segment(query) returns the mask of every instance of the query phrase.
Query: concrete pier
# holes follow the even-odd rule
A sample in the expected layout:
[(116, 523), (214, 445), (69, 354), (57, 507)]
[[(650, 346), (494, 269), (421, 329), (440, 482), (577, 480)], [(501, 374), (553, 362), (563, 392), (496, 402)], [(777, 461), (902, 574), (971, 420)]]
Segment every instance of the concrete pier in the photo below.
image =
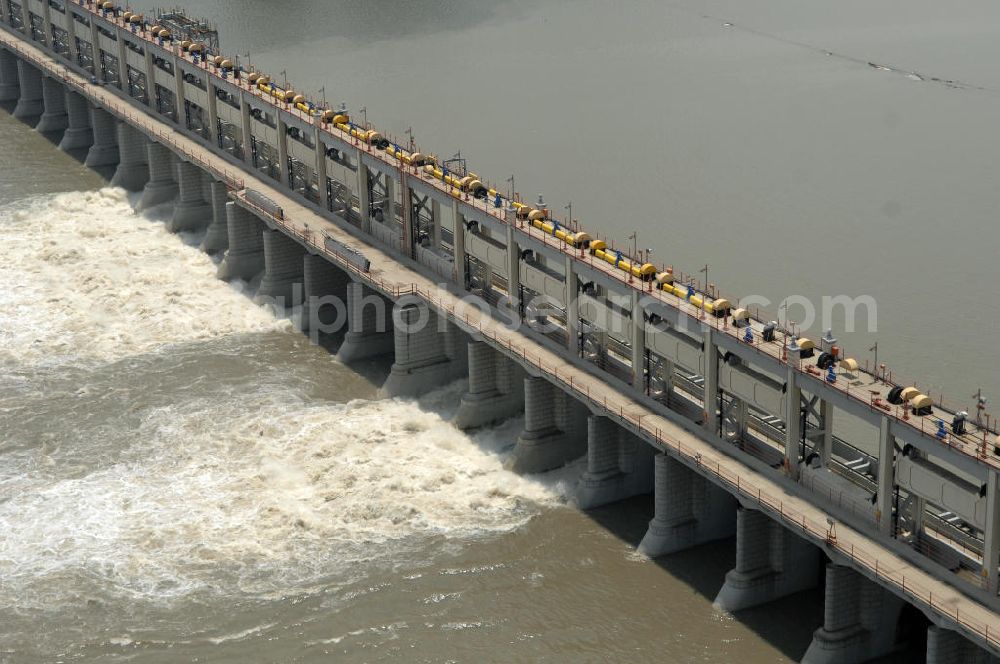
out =
[(939, 627), (932, 624), (928, 629), (927, 635), (926, 664), (996, 664), (1000, 662), (1000, 658), (992, 657), (986, 652), (956, 632)]
[(64, 151), (81, 150), (90, 148), (93, 143), (93, 133), (90, 123), (90, 117), (89, 104), (85, 98), (78, 94), (69, 90), (65, 90), (65, 102), (67, 114), (68, 125), (59, 144), (59, 148)]
[(347, 290), (351, 282), (347, 273), (332, 264), (326, 258), (308, 253), (304, 258), (304, 299), (301, 320), (302, 328), (315, 331), (335, 332), (342, 328), (347, 323)]
[(637, 550), (651, 557), (656, 557), (683, 550), (701, 544), (732, 536), (735, 530), (736, 501), (732, 496), (669, 455), (661, 453), (655, 457), (654, 517), (650, 522), (646, 533)]
[(149, 169), (147, 164), (148, 154), (147, 146), (148, 142), (146, 136), (126, 123), (122, 122), (118, 124), (119, 164), (111, 181), (111, 185), (121, 187), (129, 191), (142, 191), (149, 180)]
[(151, 141), (147, 145), (147, 163), (149, 175), (149, 179), (144, 188), (140, 200), (136, 207), (139, 212), (173, 200), (178, 194), (178, 186), (174, 178), (176, 173), (174, 166), (173, 156), (169, 149), (158, 143)]
[(507, 468), (519, 473), (538, 473), (554, 469), (586, 454), (587, 448), (586, 418), (587, 411), (585, 406), (541, 377), (527, 377), (524, 384), (525, 404), (525, 427), (518, 439), (512, 454), (506, 464)]
[(463, 334), (449, 323), (440, 319), (437, 314), (425, 306), (408, 304), (395, 308), (393, 317), (395, 358), (390, 374), (380, 390), (380, 395), (391, 397), (418, 396), (464, 376), (467, 370), (467, 349), (459, 337)]
[(263, 235), (266, 226), (255, 216), (232, 202), (227, 202), (226, 208), (228, 235), (228, 250), (218, 268), (217, 276), (224, 280), (240, 279), (250, 281), (264, 270), (265, 265)]
[(462, 397), (458, 410), (453, 419), (453, 424), (459, 429), (469, 429), (483, 426), (509, 418), (521, 412), (524, 407), (524, 371), (518, 364), (502, 355), (483, 342), (473, 341), (468, 344), (467, 354), (469, 384), (467, 392)]
[(166, 228), (171, 232), (178, 232), (196, 230), (210, 223), (213, 213), (211, 204), (205, 201), (203, 194), (203, 172), (199, 167), (189, 162), (183, 161), (177, 165), (177, 179), (179, 190), (179, 200), (174, 209), (173, 215)]
[(212, 219), (200, 247), (202, 251), (210, 254), (225, 250), (229, 247), (227, 218), (226, 215), (226, 204), (228, 200), (227, 188), (224, 183), (217, 181), (212, 181), (210, 185), (210, 198), (212, 209)]
[(44, 110), (43, 100), (42, 75), (38, 69), (23, 60), (17, 60), (18, 79), (20, 87), (17, 104), (13, 112), (13, 116), (24, 121), (30, 125), (35, 125)]
[(363, 284), (354, 282), (350, 284), (347, 291), (348, 329), (343, 343), (338, 351), (337, 356), (340, 361), (348, 363), (390, 353), (394, 348), (394, 341), (392, 317), (392, 305), (383, 297)]
[(725, 582), (714, 602), (717, 608), (732, 612), (754, 607), (819, 585), (820, 550), (808, 542), (791, 534), (778, 523), (759, 511), (739, 506), (737, 511), (736, 532), (737, 539), (735, 568), (727, 573)]
[(304, 260), (306, 252), (302, 246), (281, 232), (268, 229), (262, 233), (265, 266), (263, 278), (255, 298), (257, 304), (272, 304), (278, 309), (284, 309), (296, 306), (302, 303), (303, 297)]
[(61, 82), (45, 76), (42, 82), (42, 87), (44, 110), (35, 129), (42, 133), (53, 133), (65, 131), (68, 126), (68, 118), (66, 106), (66, 92)]
[(812, 642), (802, 660), (803, 664), (854, 664), (867, 661), (888, 654), (896, 648), (896, 632), (897, 622), (903, 603), (900, 599), (848, 567), (831, 563), (827, 565), (824, 616), (823, 626), (816, 630)]
[(582, 509), (589, 509), (612, 503), (633, 496), (651, 492), (653, 487), (654, 467), (654, 449), (628, 432), (606, 417), (592, 415), (588, 416), (587, 452), (587, 471), (581, 476), (577, 490), (577, 504)]
[(92, 167), (116, 166), (119, 160), (119, 153), (117, 141), (117, 122), (109, 113), (98, 107), (91, 107), (91, 125), (93, 130), (94, 142), (87, 155), (85, 166)]
[(20, 86), (18, 78), (18, 71), (17, 58), (13, 54), (6, 50), (0, 48), (0, 102), (12, 102), (17, 100), (20, 95)]

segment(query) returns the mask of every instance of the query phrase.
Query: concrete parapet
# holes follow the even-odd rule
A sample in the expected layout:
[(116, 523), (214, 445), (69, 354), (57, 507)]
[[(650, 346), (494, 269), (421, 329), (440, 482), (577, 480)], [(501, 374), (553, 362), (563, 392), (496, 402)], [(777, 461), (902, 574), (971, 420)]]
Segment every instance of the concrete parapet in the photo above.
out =
[(22, 60), (17, 60), (18, 79), (20, 88), (18, 101), (13, 112), (14, 117), (22, 120), (31, 125), (36, 123), (44, 110), (43, 99), (42, 74), (36, 67)]
[(336, 356), (341, 362), (348, 363), (390, 353), (394, 347), (394, 340), (391, 310), (391, 304), (379, 294), (361, 283), (351, 283), (347, 290), (348, 332)]
[(590, 415), (588, 419), (587, 452), (587, 471), (581, 476), (577, 489), (577, 504), (582, 509), (590, 509), (652, 491), (653, 485), (654, 449), (606, 417)]
[(453, 424), (460, 429), (469, 429), (483, 426), (512, 417), (524, 409), (524, 371), (519, 365), (481, 341), (473, 341), (468, 344), (468, 358), (469, 386), (467, 392), (462, 396), (458, 410), (453, 419)]
[(654, 491), (655, 515), (649, 524), (647, 532), (638, 548), (639, 552), (654, 557), (676, 552), (704, 543), (732, 536), (735, 530), (736, 501), (732, 496), (677, 460), (665, 454), (658, 454), (655, 459), (655, 480)]
[(304, 286), (304, 299), (301, 321), (302, 328), (330, 332), (338, 330), (347, 321), (347, 290), (351, 282), (348, 274), (321, 256), (306, 253), (304, 260), (303, 282)]
[(68, 118), (66, 106), (66, 94), (64, 86), (60, 82), (48, 77), (43, 77), (42, 87), (44, 110), (35, 129), (43, 133), (49, 133), (62, 132), (68, 128)]
[(831, 563), (827, 565), (824, 614), (824, 623), (814, 634), (813, 640), (801, 661), (805, 664), (853, 664), (867, 661), (887, 654), (895, 650), (896, 624), (903, 605), (902, 600), (848, 567)]
[(266, 228), (263, 222), (247, 211), (232, 202), (227, 202), (226, 208), (228, 235), (228, 248), (224, 258), (218, 268), (217, 276), (222, 280), (242, 279), (248, 282), (265, 269), (265, 264), (263, 240), (263, 232)]
[(111, 185), (121, 187), (129, 191), (142, 191), (149, 180), (149, 169), (147, 165), (148, 154), (147, 147), (148, 140), (144, 134), (125, 122), (119, 122), (118, 127), (119, 163), (114, 175), (111, 180)]
[(212, 207), (212, 221), (200, 246), (201, 250), (207, 253), (214, 253), (226, 250), (229, 244), (228, 237), (228, 227), (226, 213), (226, 205), (228, 201), (228, 188), (224, 183), (213, 180), (210, 185), (209, 199)]
[(301, 304), (303, 298), (304, 256), (306, 252), (303, 247), (280, 231), (267, 229), (262, 232), (265, 268), (264, 275), (255, 299), (256, 303), (272, 303), (279, 308), (289, 308)]
[(65, 103), (67, 114), (68, 125), (59, 144), (60, 149), (66, 151), (88, 149), (93, 143), (93, 133), (90, 123), (90, 117), (89, 104), (85, 98), (75, 92), (66, 89), (65, 94)]
[(518, 439), (514, 449), (506, 464), (507, 468), (519, 473), (538, 473), (557, 468), (585, 454), (587, 450), (586, 407), (543, 378), (527, 377), (524, 384), (525, 404), (525, 427)]
[(149, 179), (144, 188), (140, 200), (136, 206), (139, 211), (146, 210), (173, 200), (177, 196), (178, 186), (175, 180), (176, 173), (172, 154), (168, 148), (159, 143), (151, 141), (147, 143), (147, 160)]
[(91, 107), (91, 125), (93, 130), (94, 142), (87, 155), (85, 165), (92, 168), (118, 165), (119, 153), (117, 141), (117, 121), (106, 111), (97, 107)]
[(406, 304), (395, 309), (393, 318), (395, 358), (390, 373), (380, 391), (381, 395), (390, 397), (417, 396), (456, 380), (466, 374), (467, 367), (467, 351), (462, 339), (463, 333), (424, 305)]
[(820, 550), (807, 541), (795, 536), (760, 511), (739, 506), (737, 512), (736, 533), (737, 539), (735, 568), (727, 573), (725, 582), (715, 600), (715, 607), (728, 611), (737, 611), (757, 606), (819, 585)]
[(20, 95), (20, 86), (18, 78), (18, 72), (17, 57), (10, 52), (4, 49), (0, 49), (0, 102), (8, 102), (17, 101)]
[(177, 179), (179, 190), (179, 200), (174, 209), (173, 215), (166, 228), (171, 232), (179, 232), (199, 229), (211, 222), (213, 213), (212, 206), (203, 197), (203, 172), (199, 167), (191, 163), (182, 161), (177, 166)]

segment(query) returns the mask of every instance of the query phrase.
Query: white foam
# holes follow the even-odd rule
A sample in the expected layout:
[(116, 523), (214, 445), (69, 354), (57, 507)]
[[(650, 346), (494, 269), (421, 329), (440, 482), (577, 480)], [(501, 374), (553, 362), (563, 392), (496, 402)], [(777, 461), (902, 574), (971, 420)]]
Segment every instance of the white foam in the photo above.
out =
[(291, 328), (288, 321), (276, 320), (264, 308), (249, 306), (238, 285), (231, 286), (214, 278), (216, 267), (210, 257), (170, 236), (163, 224), (133, 213), (124, 190), (108, 188), (97, 191), (50, 195), (24, 201), (0, 210), (0, 367), (105, 361), (155, 350), (167, 344), (211, 338), (234, 333)]
[(70, 590), (53, 580), (68, 575), (93, 579), (104, 592), (160, 600), (197, 593), (270, 595), (305, 589), (325, 579), (347, 578), (355, 564), (404, 557), (435, 537), (466, 538), (516, 529), (537, 513), (540, 507), (565, 502), (561, 478), (526, 479), (503, 470), (504, 454), (494, 451), (510, 440), (508, 431), (486, 431), (472, 438), (454, 429), (447, 421), (409, 401), (356, 401), (345, 404), (311, 403), (287, 392), (262, 389), (254, 394), (186, 401), (145, 413), (130, 448), (114, 462), (81, 475), (77, 470), (62, 477), (58, 451), (51, 466), (39, 467), (31, 455), (7, 455), (2, 487), (8, 499), (0, 504), (0, 593), (56, 606)]
[[(579, 468), (536, 479), (520, 477), (502, 469), (505, 454), (522, 424), (516, 421), (471, 437), (454, 429), (446, 419), (461, 386), (450, 386), (418, 403), (400, 400), (327, 403), (308, 396), (303, 381), (217, 385), (205, 380), (164, 400), (137, 400), (126, 421), (110, 415), (77, 426), (67, 420), (28, 441), (12, 418), (0, 419), (0, 438), (21, 438), (25, 443), (4, 452), (0, 477), (0, 602), (20, 610), (51, 609), (89, 597), (124, 597), (160, 603), (193, 596), (284, 596), (356, 581), (375, 565), (427, 559), (428, 548), (514, 530), (547, 506), (565, 503)], [(123, 191), (107, 190), (36, 198), (24, 212), (0, 211), (0, 335), (0, 369), (24, 370), (63, 362), (81, 366), (161, 350), (180, 342), (230, 335), (246, 339), (234, 352), (255, 353), (261, 340), (241, 333), (290, 327), (216, 278), (212, 260), (166, 233), (161, 224), (132, 215)], [(290, 363), (282, 372), (347, 371), (334, 363)], [(23, 400), (46, 399), (27, 382)], [(117, 390), (143, 391), (144, 385), (123, 385)], [(90, 388), (82, 385), (76, 394), (87, 398)]]

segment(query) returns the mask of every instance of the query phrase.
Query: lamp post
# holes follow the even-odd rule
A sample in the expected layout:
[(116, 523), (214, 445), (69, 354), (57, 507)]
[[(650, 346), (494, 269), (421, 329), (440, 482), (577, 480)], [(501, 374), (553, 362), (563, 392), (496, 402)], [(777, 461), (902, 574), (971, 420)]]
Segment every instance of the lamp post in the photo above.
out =
[(365, 106), (358, 110), (362, 114), (363, 120), (363, 125), (365, 130), (367, 131), (369, 127), (368, 128), (367, 115), (367, 107)]

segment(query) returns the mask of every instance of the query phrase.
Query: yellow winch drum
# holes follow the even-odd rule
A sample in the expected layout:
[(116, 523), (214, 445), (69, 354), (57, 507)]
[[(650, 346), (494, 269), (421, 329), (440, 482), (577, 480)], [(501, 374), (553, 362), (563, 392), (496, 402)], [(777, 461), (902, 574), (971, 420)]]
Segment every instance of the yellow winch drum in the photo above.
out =
[(918, 394), (912, 398), (909, 402), (910, 407), (915, 415), (931, 415), (933, 412), (933, 403), (930, 397), (924, 394)]

